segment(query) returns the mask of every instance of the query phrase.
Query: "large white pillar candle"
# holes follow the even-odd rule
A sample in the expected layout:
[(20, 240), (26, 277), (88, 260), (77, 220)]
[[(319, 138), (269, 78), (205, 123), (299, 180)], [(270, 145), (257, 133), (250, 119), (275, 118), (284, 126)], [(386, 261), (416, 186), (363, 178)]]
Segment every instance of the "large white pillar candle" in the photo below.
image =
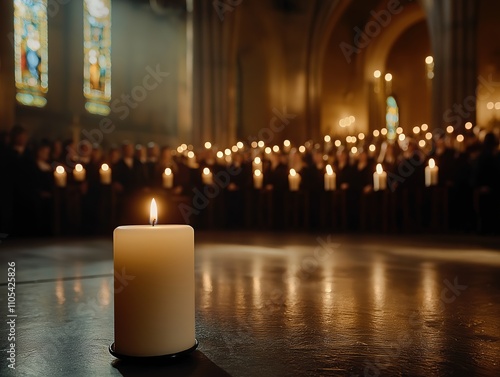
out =
[(213, 175), (209, 168), (205, 167), (203, 170), (202, 176), (202, 180), (203, 184), (208, 185), (212, 185), (213, 183)]
[(254, 188), (257, 189), (262, 189), (263, 183), (263, 175), (261, 171), (261, 170), (256, 169), (253, 176)]
[(373, 175), (373, 185), (374, 191), (385, 190), (387, 187), (387, 173), (383, 171), (383, 167), (379, 162), (376, 167), (376, 171)]
[(435, 160), (431, 158), (428, 163), (428, 165), (425, 169), (425, 184), (427, 187), (437, 185), (438, 183), (438, 172), (439, 170), (435, 163)]
[(325, 191), (334, 191), (336, 188), (336, 175), (331, 166), (332, 165), (327, 165), (326, 168), (326, 172), (324, 176), (324, 187)]
[(289, 190), (292, 191), (298, 191), (300, 186), (301, 178), (301, 176), (294, 170), (296, 169), (290, 169), (289, 177)]
[(54, 172), (54, 181), (56, 186), (62, 188), (66, 187), (67, 181), (67, 174), (63, 166), (59, 165)]
[(154, 198), (151, 207), (151, 226), (120, 226), (114, 230), (113, 238), (115, 274), (128, 277), (114, 280), (114, 326), (115, 334), (114, 352), (120, 355), (142, 357), (170, 355), (188, 350), (195, 346), (195, 328), (194, 231), (189, 225), (153, 225), (157, 222), (156, 205)]
[(73, 177), (76, 182), (83, 182), (85, 179), (86, 175), (86, 171), (81, 164), (76, 164), (74, 169), (73, 172)]
[(107, 185), (111, 184), (112, 178), (112, 173), (111, 168), (107, 165), (109, 164), (102, 164), (102, 165), (99, 171), (100, 175), (100, 180), (101, 184), (106, 185)]
[(173, 187), (173, 174), (171, 169), (170, 168), (166, 168), (163, 174), (163, 187), (167, 189), (169, 189)]

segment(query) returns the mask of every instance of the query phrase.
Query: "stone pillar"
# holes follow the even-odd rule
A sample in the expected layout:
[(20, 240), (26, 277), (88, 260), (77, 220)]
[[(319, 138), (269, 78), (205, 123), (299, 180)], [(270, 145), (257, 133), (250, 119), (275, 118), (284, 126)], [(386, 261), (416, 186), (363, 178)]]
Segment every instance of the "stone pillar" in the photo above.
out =
[(15, 111), (16, 103), (15, 97), (14, 60), (14, 50), (13, 45), (14, 41), (13, 28), (13, 1), (0, 1), (0, 38), (3, 38), (0, 42), (0, 126), (0, 130), (9, 130), (15, 122)]
[(422, 0), (427, 12), (435, 66), (434, 71), (432, 102), (433, 106), (432, 115), (433, 127), (444, 129), (449, 125), (455, 126), (455, 130), (461, 130), (466, 122), (470, 121), (475, 123), (476, 113), (477, 89), (481, 90), (477, 75), (477, 53), (476, 49), (477, 35), (478, 0)]
[(233, 6), (219, 7), (216, 2), (201, 0), (194, 0), (193, 21), (194, 31), (193, 96), (193, 141), (196, 145), (200, 145), (207, 140), (225, 146), (236, 141), (236, 45), (238, 18), (239, 11), (237, 3)]

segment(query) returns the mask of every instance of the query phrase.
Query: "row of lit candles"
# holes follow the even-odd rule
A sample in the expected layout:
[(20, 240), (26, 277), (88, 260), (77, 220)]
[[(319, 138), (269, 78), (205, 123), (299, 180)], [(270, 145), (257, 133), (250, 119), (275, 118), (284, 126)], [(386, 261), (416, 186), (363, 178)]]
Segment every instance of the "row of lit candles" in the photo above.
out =
[[(373, 176), (373, 186), (375, 191), (383, 190), (387, 188), (387, 173), (383, 171), (382, 164), (377, 164), (375, 172)], [(438, 178), (438, 168), (435, 164), (434, 159), (430, 159), (428, 165), (425, 169), (425, 182), (426, 186), (432, 186), (437, 184)], [(253, 180), (255, 189), (262, 189), (263, 183), (262, 160), (257, 156), (253, 162)], [(327, 165), (324, 177), (324, 187), (325, 191), (332, 191), (336, 189), (336, 175), (331, 165)], [(54, 172), (55, 183), (57, 187), (66, 187), (67, 181), (67, 174), (64, 166), (58, 166)], [(298, 191), (300, 186), (301, 177), (294, 168), (290, 169), (288, 178), (290, 191)], [(102, 164), (99, 172), (101, 184), (106, 185), (111, 184), (111, 168), (106, 164)], [(166, 168), (163, 173), (162, 177), (163, 187), (169, 189), (173, 187), (173, 183), (174, 175), (171, 168)], [(86, 172), (81, 164), (77, 164), (73, 171), (73, 177), (76, 182), (83, 182), (86, 177)], [(209, 168), (205, 167), (202, 173), (202, 182), (206, 185), (213, 185), (213, 175)]]

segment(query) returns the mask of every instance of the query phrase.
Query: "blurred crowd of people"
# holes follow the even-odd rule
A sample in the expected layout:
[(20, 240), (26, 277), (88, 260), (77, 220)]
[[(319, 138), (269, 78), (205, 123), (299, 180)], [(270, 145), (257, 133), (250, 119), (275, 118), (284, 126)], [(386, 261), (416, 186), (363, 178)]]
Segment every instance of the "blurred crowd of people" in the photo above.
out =
[[(173, 187), (168, 191), (170, 195), (193, 197), (196, 188), (203, 193), (203, 170), (208, 167), (213, 175), (229, 170), (238, 174), (227, 174), (228, 181), (212, 183), (221, 185), (220, 191), (237, 193), (225, 207), (232, 225), (237, 224), (238, 215), (246, 208), (244, 192), (255, 190), (254, 173), (257, 168), (263, 175), (262, 190), (272, 192), (275, 213), (283, 212), (287, 204), (283, 200), (283, 193), (289, 191), (289, 169), (294, 169), (300, 177), (300, 191), (309, 197), (311, 225), (315, 226), (321, 203), (318, 198), (325, 189), (325, 176), (327, 165), (331, 166), (336, 176), (336, 189), (346, 191), (349, 211), (349, 230), (359, 229), (359, 197), (373, 191), (373, 176), (376, 164), (381, 164), (388, 177), (388, 190), (392, 193), (404, 193), (410, 198), (425, 189), (424, 171), (430, 158), (434, 159), (439, 169), (438, 185), (449, 190), (448, 205), (452, 230), (499, 233), (500, 193), (500, 157), (497, 136), (493, 133), (465, 132), (459, 141), (451, 134), (437, 133), (427, 143), (416, 137), (399, 138), (392, 142), (380, 135), (367, 137), (352, 143), (335, 144), (330, 140), (318, 144), (310, 141), (296, 147), (288, 141), (279, 145), (265, 145), (255, 142), (250, 145), (240, 143), (224, 150), (208, 144), (198, 149), (188, 145), (176, 147), (160, 146), (154, 142), (142, 145), (126, 141), (121, 145), (104, 150), (98, 145), (82, 142), (51, 140), (31, 140), (26, 130), (18, 124), (9, 131), (0, 135), (0, 173), (3, 181), (0, 187), (0, 232), (21, 236), (53, 234), (51, 226), (54, 208), (54, 171), (57, 166), (63, 166), (68, 175), (68, 185), (78, 185), (72, 178), (72, 171), (79, 162), (87, 172), (84, 182), (78, 184), (87, 224), (98, 224), (99, 213), (96, 209), (101, 188), (100, 170), (104, 162), (110, 166), (112, 173), (111, 189), (119, 198), (117, 204), (122, 208), (139, 193), (164, 189), (163, 174), (168, 167), (173, 175)], [(126, 211), (119, 212), (116, 225), (129, 222)]]

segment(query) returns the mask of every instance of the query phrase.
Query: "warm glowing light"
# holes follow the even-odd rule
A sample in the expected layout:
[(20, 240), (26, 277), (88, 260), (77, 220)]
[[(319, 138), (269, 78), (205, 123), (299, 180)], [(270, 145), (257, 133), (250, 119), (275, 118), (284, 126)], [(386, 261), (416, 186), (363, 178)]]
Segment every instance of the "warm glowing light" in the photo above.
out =
[(324, 138), (324, 142), (328, 143), (332, 140), (331, 139), (330, 135), (325, 135)]
[(244, 146), (243, 142), (239, 141), (236, 145), (238, 149), (243, 149)]
[(379, 164), (381, 163), (377, 164), (376, 169), (377, 174), (382, 174), (383, 172), (383, 168), (381, 164)]
[(102, 163), (101, 170), (104, 171), (108, 171), (109, 169), (109, 168), (108, 164), (104, 163), (103, 165)]
[(261, 162), (261, 158), (259, 157), (255, 157), (254, 161), (256, 165), (257, 164), (260, 164)]
[(376, 150), (376, 146), (373, 144), (372, 143), (369, 147), (369, 151), (372, 152), (374, 152)]
[(351, 122), (351, 124), (355, 122), (355, 120), (356, 120), (354, 116), (349, 116), (349, 119), (348, 117), (350, 124)]
[(465, 125), (465, 129), (468, 130), (472, 129), (473, 126), (471, 122), (466, 122)]
[(405, 134), (400, 134), (399, 137), (399, 141), (404, 141), (406, 138)]
[(425, 136), (425, 137), (427, 140), (431, 140), (432, 138), (432, 134), (431, 132), (427, 132)]
[(426, 144), (426, 141), (424, 140), (420, 140), (418, 144), (420, 146), (418, 147), (424, 148)]
[(293, 169), (290, 169), (290, 176), (294, 177), (294, 175), (295, 177), (297, 173), (296, 173), (295, 169), (291, 168)]
[(381, 71), (379, 70), (375, 70), (373, 74), (374, 78), (378, 79), (379, 78), (381, 77)]
[(271, 147), (266, 147), (266, 149), (264, 149), (264, 153), (267, 154), (271, 154), (272, 150)]
[(351, 149), (351, 153), (354, 154), (356, 154), (358, 150), (357, 147), (352, 147)]
[(187, 156), (190, 160), (191, 159), (195, 157), (195, 153), (193, 151), (189, 151), (187, 154)]
[(354, 136), (351, 137), (351, 142), (354, 143), (357, 141), (357, 138)]
[(329, 176), (333, 175), (333, 170), (331, 165), (327, 165), (326, 167), (326, 171)]
[(278, 145), (274, 145), (272, 149), (275, 153), (279, 152), (280, 149)]
[(212, 146), (212, 144), (211, 143), (207, 141), (204, 145), (206, 149), (210, 149)]
[(56, 172), (59, 174), (63, 174), (65, 171), (64, 167), (59, 165), (59, 166), (56, 167)]
[(429, 65), (433, 64), (433, 58), (432, 56), (428, 56), (425, 58), (425, 62), (428, 66)]
[(494, 103), (492, 102), (488, 102), (486, 106), (488, 110), (492, 110), (494, 107)]
[(336, 147), (340, 147), (342, 143), (341, 142), (340, 140), (336, 140), (334, 144)]
[(458, 137), (456, 138), (459, 143), (460, 141), (460, 143), (464, 141), (464, 136), (460, 134), (456, 136)]
[(384, 129), (380, 129), (382, 130), (380, 131), (382, 135), (385, 135), (383, 136), (387, 135), (387, 131), (388, 132), (386, 128), (382, 128)]
[(291, 143), (290, 140), (284, 140), (283, 145), (286, 147), (290, 147)]
[(264, 141), (259, 141), (258, 143), (258, 147), (261, 148), (263, 148), (265, 144)]
[(172, 172), (171, 168), (166, 168), (164, 172), (165, 175), (169, 176), (173, 173)]
[(258, 143), (255, 141), (254, 140), (251, 144), (251, 147), (255, 149), (256, 148), (258, 147)]
[(182, 149), (184, 151), (188, 149), (188, 146), (185, 144), (181, 144), (181, 146), (180, 146)]
[(233, 145), (235, 146), (232, 146), (231, 151), (235, 153), (238, 152), (239, 148), (238, 149), (237, 145)]
[(349, 143), (350, 143), (352, 139), (351, 140), (351, 136), (347, 136), (346, 138), (346, 142)]
[(182, 155), (183, 149), (180, 145), (177, 149), (177, 151), (180, 155), (181, 153)]
[(156, 223), (157, 225), (158, 220), (157, 205), (155, 199), (153, 198), (151, 202), (150, 209), (150, 224), (154, 226)]
[(358, 136), (359, 141), (360, 140), (364, 140), (365, 136), (364, 133), (359, 133)]
[(398, 134), (402, 134), (403, 132), (403, 128), (401, 127), (397, 127), (396, 132)]
[(231, 150), (228, 148), (226, 148), (224, 152), (224, 153), (226, 156), (230, 156), (231, 154)]
[(428, 164), (429, 168), (431, 168), (431, 169), (435, 168), (435, 160), (432, 158), (430, 158)]
[(494, 106), (496, 110), (500, 110), (500, 102), (496, 102)]
[(420, 132), (420, 127), (416, 126), (414, 127), (413, 128), (413, 133), (415, 134), (419, 134)]
[(424, 132), (428, 130), (428, 125), (424, 123), (425, 124), (422, 124), (420, 128), (421, 128), (422, 132), (423, 130)]
[(377, 137), (381, 134), (380, 133), (378, 130), (374, 130), (373, 132), (373, 136), (376, 137)]
[(262, 173), (261, 172), (259, 169), (256, 169), (254, 173), (255, 176), (257, 177), (261, 176)]
[(222, 157), (223, 159), (224, 153), (222, 151), (218, 151), (216, 154), (217, 158), (221, 159)]
[(448, 133), (453, 133), (454, 129), (454, 127), (450, 125), (450, 126), (447, 127), (446, 130)]
[(205, 175), (209, 175), (210, 173), (210, 169), (207, 167), (206, 166), (203, 170), (203, 174)]
[(385, 81), (389, 82), (392, 81), (393, 76), (391, 75), (393, 74), (387, 73), (385, 76)]
[(76, 164), (75, 169), (75, 171), (79, 172), (83, 171), (83, 166), (80, 164)]
[(304, 153), (306, 150), (305, 146), (302, 146), (302, 144), (299, 148), (299, 152), (302, 153)]

